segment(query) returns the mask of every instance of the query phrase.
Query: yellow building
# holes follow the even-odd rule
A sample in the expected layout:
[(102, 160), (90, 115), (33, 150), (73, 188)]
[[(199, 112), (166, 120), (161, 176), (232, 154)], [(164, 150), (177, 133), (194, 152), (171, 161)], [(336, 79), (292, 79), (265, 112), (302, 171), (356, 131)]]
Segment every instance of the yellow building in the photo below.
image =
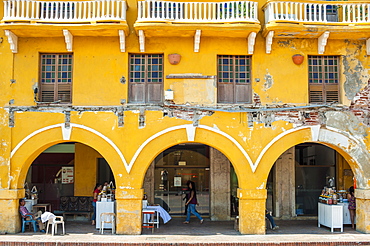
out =
[[(50, 1), (2, 0), (0, 6), (0, 117), (0, 198), (0, 232), (16, 233), (20, 231), (18, 199), (25, 197), (25, 183), (38, 186), (40, 201), (59, 205), (59, 196), (91, 196), (95, 183), (114, 177), (118, 234), (141, 234), (142, 200), (145, 189), (150, 202), (165, 201), (173, 213), (182, 213), (181, 190), (189, 179), (196, 182), (201, 206), (199, 211), (213, 220), (229, 220), (239, 212), (239, 229), (242, 234), (265, 234), (265, 206), (274, 211), (274, 215), (282, 219), (292, 219), (309, 215), (317, 216), (318, 195), (325, 184), (333, 182), (338, 190), (347, 190), (356, 179), (357, 217), (357, 231), (370, 233), (370, 211), (369, 74), (370, 35), (369, 4), (365, 1), (328, 2), (307, 0), (281, 1), (205, 1), (201, 2), (112, 0), (80, 1)], [(57, 171), (64, 167), (73, 167), (73, 180), (61, 181)], [(304, 60), (297, 61), (296, 53)]]

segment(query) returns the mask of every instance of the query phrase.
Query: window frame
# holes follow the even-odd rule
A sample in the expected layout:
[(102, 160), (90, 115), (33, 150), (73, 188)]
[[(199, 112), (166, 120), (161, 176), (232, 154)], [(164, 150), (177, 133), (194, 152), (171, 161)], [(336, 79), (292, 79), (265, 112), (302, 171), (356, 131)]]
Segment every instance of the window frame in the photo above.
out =
[[(74, 70), (74, 60), (73, 53), (40, 53), (39, 56), (40, 57), (39, 64), (39, 84), (38, 94), (39, 102), (44, 103), (48, 103), (71, 104), (72, 102), (73, 74)], [(47, 58), (56, 60), (55, 64), (50, 64), (56, 69), (53, 71), (49, 71), (43, 68), (48, 65), (43, 63)], [(53, 101), (43, 99), (48, 96), (46, 94), (47, 89), (46, 88), (53, 84)], [(62, 90), (70, 92), (66, 94), (69, 95), (69, 100), (58, 99), (63, 96)], [(69, 59), (69, 63), (63, 63), (59, 62), (63, 59)], [(42, 76), (47, 73), (51, 73), (55, 76), (53, 77)], [(66, 66), (70, 69), (65, 70), (60, 68), (62, 66)], [(44, 80), (56, 80), (53, 82), (44, 82)], [(65, 73), (70, 74), (68, 77), (62, 77)], [(54, 58), (46, 57), (45, 58), (42, 56), (55, 56)], [(66, 81), (58, 81), (60, 80), (68, 80)], [(70, 56), (68, 57), (62, 57), (64, 56)]]
[[(341, 66), (340, 68), (341, 60), (341, 56), (333, 55), (309, 55), (308, 58), (308, 87), (309, 91), (308, 95), (309, 99), (309, 103), (332, 103), (336, 102), (340, 103), (340, 88), (341, 80), (340, 82)], [(331, 61), (334, 64), (330, 64)], [(317, 74), (317, 77), (314, 75)]]
[[(128, 56), (129, 60), (128, 65), (129, 78), (128, 80), (129, 86), (128, 90), (129, 96), (129, 103), (136, 104), (158, 104), (163, 102), (164, 92), (163, 93), (164, 83), (164, 55), (156, 53), (150, 54), (141, 54), (133, 53)], [(136, 59), (141, 59), (140, 63), (131, 62)], [(139, 77), (132, 76), (136, 73), (140, 73)], [(132, 68), (138, 66), (142, 68), (136, 70)], [(158, 63), (153, 63), (154, 59), (158, 59)], [(154, 66), (158, 66), (158, 69), (153, 70)], [(153, 76), (158, 72), (158, 77)], [(153, 80), (159, 80), (157, 81), (151, 81)]]
[[(217, 103), (234, 104), (248, 104), (252, 103), (252, 55), (217, 55)], [(224, 59), (228, 59), (230, 63), (219, 62)], [(240, 65), (240, 63), (244, 59), (246, 65)], [(245, 77), (241, 77), (239, 76), (245, 73)], [(240, 67), (245, 67), (245, 70), (241, 70)], [(222, 76), (223, 75), (229, 74), (226, 77)], [(239, 81), (241, 80), (246, 80), (243, 82)], [(225, 69), (225, 67), (229, 67)]]

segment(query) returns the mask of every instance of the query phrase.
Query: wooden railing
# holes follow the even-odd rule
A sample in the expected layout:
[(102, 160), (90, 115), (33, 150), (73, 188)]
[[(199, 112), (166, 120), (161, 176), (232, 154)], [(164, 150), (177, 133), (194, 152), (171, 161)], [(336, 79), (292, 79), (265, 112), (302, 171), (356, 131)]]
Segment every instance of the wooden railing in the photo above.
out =
[(2, 21), (28, 21), (62, 23), (73, 23), (99, 21), (126, 21), (126, 2), (119, 0), (107, 0), (85, 1), (44, 1), (22, 0), (8, 0), (4, 2), (4, 16)]
[(147, 0), (147, 1), (138, 1), (138, 21), (165, 21), (186, 23), (213, 22), (248, 22), (259, 23), (258, 16), (258, 3), (250, 1), (211, 2), (175, 2), (165, 1)]
[(263, 9), (265, 13), (265, 22), (297, 22), (310, 23), (314, 22), (319, 23), (370, 23), (370, 3), (362, 2), (338, 1), (325, 1), (305, 2), (283, 1), (271, 1), (264, 6)]

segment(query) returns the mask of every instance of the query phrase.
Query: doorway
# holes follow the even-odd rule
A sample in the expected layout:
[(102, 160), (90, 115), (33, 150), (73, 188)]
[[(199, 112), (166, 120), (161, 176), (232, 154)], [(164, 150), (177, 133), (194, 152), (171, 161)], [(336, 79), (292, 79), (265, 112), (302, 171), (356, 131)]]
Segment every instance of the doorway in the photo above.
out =
[(196, 186), (198, 203), (197, 210), (201, 215), (209, 215), (210, 189), (210, 172), (209, 147), (201, 144), (180, 144), (167, 149), (157, 156), (154, 162), (154, 203), (160, 205), (172, 215), (183, 215), (185, 212), (185, 202), (184, 198), (187, 190), (187, 181), (190, 180), (195, 182)]

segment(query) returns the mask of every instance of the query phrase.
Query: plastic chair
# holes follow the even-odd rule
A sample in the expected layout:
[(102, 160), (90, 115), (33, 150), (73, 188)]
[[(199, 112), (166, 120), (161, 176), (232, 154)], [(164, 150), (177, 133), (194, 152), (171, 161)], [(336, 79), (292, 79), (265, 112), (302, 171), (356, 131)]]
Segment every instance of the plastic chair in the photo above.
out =
[[(26, 232), (25, 231), (25, 225), (28, 224), (32, 224), (33, 226), (34, 232), (37, 232), (37, 227), (36, 220), (34, 220), (32, 215), (26, 215), (24, 218), (21, 213), (22, 221), (22, 233)], [(28, 216), (29, 218), (30, 216), (30, 220), (26, 220)]]
[(52, 229), (51, 227), (52, 232), (52, 236), (54, 236), (54, 232), (57, 233), (57, 225), (60, 224), (62, 225), (63, 231), (63, 236), (65, 233), (64, 221), (63, 216), (55, 216), (54, 218), (50, 218), (48, 221), (46, 232), (46, 234), (48, 234), (49, 226), (50, 225), (52, 225)]
[(101, 213), (100, 216), (100, 233), (103, 234), (104, 232), (104, 225), (105, 223), (113, 225), (112, 226), (112, 234), (116, 233), (115, 232), (115, 213)]

